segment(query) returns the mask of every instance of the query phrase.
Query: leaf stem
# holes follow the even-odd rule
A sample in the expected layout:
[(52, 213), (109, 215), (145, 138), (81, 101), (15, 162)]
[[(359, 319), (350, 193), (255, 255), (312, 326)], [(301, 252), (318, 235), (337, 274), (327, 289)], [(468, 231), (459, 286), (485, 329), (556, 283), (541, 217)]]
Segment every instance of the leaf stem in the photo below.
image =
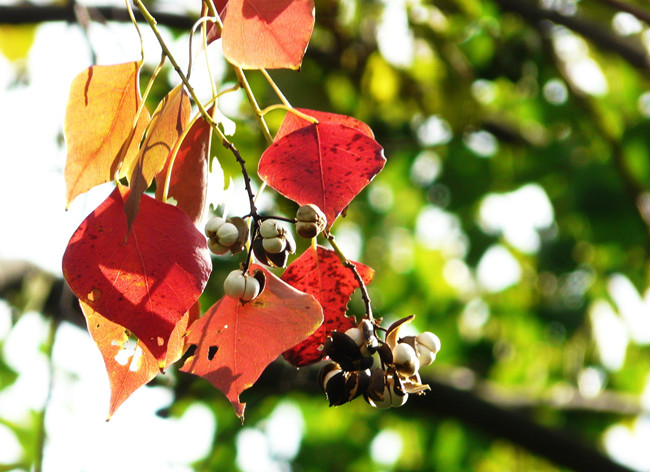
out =
[(343, 265), (351, 271), (359, 286), (366, 311), (366, 318), (374, 324), (376, 323), (373, 315), (371, 302), (366, 285), (358, 271), (356, 265), (346, 257), (336, 242), (333, 234), (326, 230), (323, 234), (329, 242), (336, 254), (337, 254)]
[(289, 112), (293, 113), (303, 119), (311, 123), (315, 124), (319, 123), (317, 119), (302, 112), (296, 109), (291, 105), (277, 85), (273, 80), (265, 68), (260, 70), (273, 89), (276, 94), (281, 101), (283, 105), (273, 105), (267, 108), (262, 112), (265, 113), (273, 109), (282, 108)]

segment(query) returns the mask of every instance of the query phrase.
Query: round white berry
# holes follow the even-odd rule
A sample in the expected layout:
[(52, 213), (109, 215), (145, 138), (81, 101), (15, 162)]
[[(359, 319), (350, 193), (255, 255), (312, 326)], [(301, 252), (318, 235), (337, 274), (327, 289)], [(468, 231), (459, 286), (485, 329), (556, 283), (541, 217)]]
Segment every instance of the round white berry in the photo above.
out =
[(402, 372), (407, 375), (412, 375), (419, 370), (420, 362), (414, 349), (409, 345), (405, 343), (399, 343), (392, 349), (393, 361), (398, 371)]
[(227, 295), (233, 298), (240, 299), (244, 295), (246, 287), (246, 278), (241, 270), (234, 270), (229, 273), (224, 282), (224, 290)]
[(415, 341), (416, 345), (416, 349), (420, 347), (426, 347), (431, 353), (436, 354), (440, 351), (441, 345), (440, 339), (432, 332), (427, 331), (417, 335)]
[(252, 277), (246, 277), (245, 284), (245, 289), (244, 293), (241, 297), (241, 300), (246, 301), (250, 301), (254, 299), (259, 295), (260, 291), (260, 284), (256, 278)]
[(277, 254), (281, 252), (285, 249), (286, 245), (286, 241), (283, 237), (275, 236), (277, 237), (264, 238), (262, 242), (265, 251), (270, 254)]
[(260, 225), (259, 231), (262, 238), (272, 238), (281, 235), (284, 231), (278, 220), (268, 219), (263, 221)]
[(208, 246), (211, 252), (218, 255), (222, 255), (229, 251), (229, 248), (223, 246), (213, 238), (209, 238), (211, 239), (208, 239)]
[(210, 238), (215, 237), (219, 228), (225, 223), (224, 219), (217, 216), (214, 216), (207, 221), (205, 227), (205, 234)]
[(239, 232), (237, 228), (233, 223), (226, 222), (221, 225), (217, 231), (217, 238), (219, 243), (224, 246), (229, 247), (233, 245), (237, 241), (239, 236)]

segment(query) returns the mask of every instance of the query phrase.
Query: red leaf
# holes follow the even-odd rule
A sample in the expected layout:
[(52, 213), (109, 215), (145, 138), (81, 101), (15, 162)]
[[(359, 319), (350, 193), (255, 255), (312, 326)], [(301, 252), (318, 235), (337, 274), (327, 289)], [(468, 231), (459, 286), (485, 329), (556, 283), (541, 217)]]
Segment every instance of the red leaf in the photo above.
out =
[[(209, 44), (218, 39), (221, 38), (221, 33), (219, 27), (215, 23), (209, 24), (206, 37), (207, 43)], [(222, 24), (225, 18), (226, 12), (225, 8), (229, 0), (212, 0), (216, 10), (217, 11), (222, 22)], [(209, 11), (206, 7), (205, 11), (205, 15), (209, 15)]]
[[(174, 161), (170, 178), (168, 196), (174, 198), (178, 203), (177, 207), (183, 209), (194, 222), (198, 223), (202, 216), (206, 198), (207, 188), (208, 163), (211, 138), (211, 126), (200, 116), (194, 123), (183, 140), (177, 153)], [(165, 182), (169, 168), (171, 156), (171, 152), (162, 171), (156, 175), (156, 198), (161, 199), (163, 194)]]
[[(129, 353), (125, 345), (129, 338), (128, 332), (124, 327), (112, 322), (94, 310), (86, 303), (79, 301), (87, 321), (88, 328), (95, 342), (103, 357), (109, 379), (111, 394), (108, 418), (112, 416), (119, 407), (133, 392), (153, 379), (160, 371), (160, 366), (154, 357), (142, 343), (138, 343), (133, 351)], [(164, 364), (165, 368), (177, 361), (185, 351), (185, 334), (187, 327), (199, 317), (200, 313), (199, 303), (195, 303), (190, 310), (181, 319), (175, 327), (170, 338), (169, 346)]]
[(128, 198), (128, 189), (123, 196), (117, 188), (99, 207), (86, 218), (72, 236), (63, 258), (63, 274), (76, 296), (103, 316), (133, 332), (146, 346), (160, 364), (164, 365), (171, 333), (183, 315), (196, 301), (204, 289), (211, 271), (211, 261), (205, 238), (183, 211), (143, 195), (139, 212), (126, 243), (127, 223), (124, 213), (124, 198)]
[[(334, 251), (318, 246), (316, 251), (312, 246), (308, 249), (287, 268), (282, 276), (282, 280), (300, 291), (313, 295), (319, 302), (323, 309), (324, 319), (323, 323), (315, 333), (284, 353), (285, 360), (298, 367), (315, 363), (322, 359), (323, 353), (320, 348), (332, 331), (344, 331), (356, 324), (354, 318), (346, 316), (347, 305), (352, 294), (359, 286), (351, 270), (343, 265)], [(373, 269), (358, 262), (354, 262), (358, 272), (366, 285), (370, 283), (374, 275)]]
[(281, 68), (298, 69), (300, 65), (311, 36), (314, 24), (314, 0), (229, 0), (225, 8), (225, 18), (223, 18), (222, 45), (225, 58), (231, 63), (244, 69)]
[[(357, 130), (369, 137), (374, 139), (374, 135), (370, 127), (366, 124), (354, 118), (348, 116), (314, 110), (297, 108), (297, 110), (318, 120), (319, 123), (335, 123), (349, 127)], [(312, 123), (304, 119), (293, 113), (289, 112), (285, 116), (279, 129), (274, 139), (276, 141), (298, 129), (308, 126)]]
[(191, 326), (188, 335), (190, 343), (198, 346), (194, 354), (180, 370), (203, 377), (224, 393), (231, 402), (238, 417), (243, 419), (245, 403), (240, 403), (239, 396), (244, 390), (252, 386), (266, 367), (284, 351), (315, 331), (322, 322), (323, 317), (321, 307), (313, 297), (298, 291), (283, 282), (263, 267), (254, 265), (251, 270), (261, 269), (266, 277), (266, 288), (259, 297), (247, 303), (225, 296), (208, 310), (205, 315)]
[(258, 173), (263, 180), (281, 194), (301, 205), (310, 203), (316, 205), (326, 214), (328, 228), (350, 202), (374, 177), (384, 167), (385, 159), (381, 146), (372, 138), (356, 129), (333, 122), (320, 122), (297, 129), (274, 142), (263, 154), (259, 163)]
[(140, 115), (135, 132), (131, 135), (133, 123), (142, 100), (139, 91), (138, 79), (141, 62), (131, 62), (122, 64), (90, 67), (75, 77), (72, 83), (65, 116), (64, 133), (68, 152), (65, 169), (65, 176), (67, 192), (66, 208), (75, 197), (95, 186), (112, 180), (122, 159), (131, 160), (137, 153), (140, 140), (149, 122), (149, 113), (145, 108)]
[(190, 112), (190, 105), (189, 98), (181, 84), (168, 93), (158, 106), (153, 116), (145, 139), (137, 156), (131, 162), (125, 161), (120, 173), (127, 176), (131, 190), (125, 205), (129, 228), (138, 213), (141, 196), (151, 184), (156, 175), (160, 172), (165, 165), (169, 153), (173, 151), (174, 147), (188, 124)]

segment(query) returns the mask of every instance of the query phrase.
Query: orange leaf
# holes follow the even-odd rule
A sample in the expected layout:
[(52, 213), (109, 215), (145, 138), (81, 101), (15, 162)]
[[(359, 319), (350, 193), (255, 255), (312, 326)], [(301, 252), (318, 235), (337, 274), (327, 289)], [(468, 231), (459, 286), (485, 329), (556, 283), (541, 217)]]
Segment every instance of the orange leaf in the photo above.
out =
[(279, 68), (299, 69), (313, 30), (314, 22), (314, 0), (229, 0), (225, 8), (225, 19), (223, 19), (222, 44), (224, 55), (229, 62), (244, 69)]
[[(194, 123), (183, 140), (174, 161), (170, 178), (168, 196), (173, 198), (178, 202), (177, 206), (185, 211), (195, 223), (199, 222), (202, 216), (207, 193), (207, 185), (208, 163), (212, 130), (210, 125), (200, 116)], [(156, 198), (161, 199), (163, 194), (165, 182), (169, 168), (171, 157), (171, 152), (163, 169), (156, 177)]]
[(192, 357), (188, 358), (181, 370), (203, 377), (224, 393), (231, 402), (238, 417), (243, 420), (245, 403), (240, 403), (239, 396), (244, 390), (252, 386), (267, 366), (284, 351), (299, 342), (317, 329), (323, 318), (321, 307), (313, 296), (298, 291), (283, 282), (263, 267), (255, 265), (252, 270), (261, 269), (266, 277), (266, 288), (259, 297), (248, 303), (225, 296), (209, 309), (206, 314), (191, 326), (188, 334), (189, 342), (197, 347)]
[(131, 191), (125, 206), (129, 227), (133, 221), (138, 211), (141, 196), (151, 184), (156, 175), (163, 169), (167, 160), (169, 153), (173, 151), (175, 145), (187, 126), (190, 114), (190, 102), (182, 84), (174, 88), (159, 104), (153, 116), (145, 139), (138, 154), (132, 161), (123, 163), (123, 175), (128, 176)]
[(103, 66), (93, 66), (83, 71), (73, 80), (67, 105), (64, 126), (64, 133), (68, 151), (65, 170), (67, 208), (75, 197), (95, 186), (112, 180), (122, 159), (131, 160), (137, 153), (140, 140), (149, 121), (149, 114), (145, 107), (140, 115), (135, 132), (132, 134), (132, 126), (142, 100), (139, 90), (138, 79), (141, 62), (131, 62), (122, 64)]
[[(351, 270), (343, 265), (334, 251), (319, 246), (315, 249), (311, 247), (289, 265), (282, 276), (282, 280), (299, 290), (312, 295), (317, 299), (323, 308), (324, 321), (317, 331), (294, 347), (284, 353), (285, 360), (298, 367), (315, 363), (323, 358), (322, 346), (332, 331), (345, 331), (355, 325), (355, 318), (346, 316), (347, 305), (353, 292), (359, 285)], [(374, 275), (374, 269), (354, 261), (358, 272), (366, 285), (370, 283)]]
[[(80, 300), (81, 307), (86, 319), (88, 328), (92, 337), (103, 357), (109, 379), (111, 394), (108, 418), (112, 416), (119, 407), (133, 392), (153, 379), (160, 371), (160, 365), (143, 343), (136, 343), (134, 351), (128, 352), (126, 344), (129, 339), (128, 331), (124, 327), (112, 322), (97, 312), (89, 305)], [(185, 333), (188, 326), (199, 317), (200, 309), (198, 301), (179, 321), (172, 332), (169, 342), (169, 346), (164, 364), (165, 368), (177, 361), (185, 351)]]
[(71, 238), (63, 258), (63, 274), (76, 296), (103, 316), (134, 333), (146, 346), (160, 364), (164, 364), (172, 331), (182, 317), (196, 301), (204, 289), (211, 271), (211, 261), (205, 238), (182, 210), (143, 195), (140, 211), (132, 226), (129, 238), (125, 243), (127, 224), (124, 212), (124, 199), (128, 197), (128, 189), (123, 196), (117, 188), (104, 202), (83, 221)]

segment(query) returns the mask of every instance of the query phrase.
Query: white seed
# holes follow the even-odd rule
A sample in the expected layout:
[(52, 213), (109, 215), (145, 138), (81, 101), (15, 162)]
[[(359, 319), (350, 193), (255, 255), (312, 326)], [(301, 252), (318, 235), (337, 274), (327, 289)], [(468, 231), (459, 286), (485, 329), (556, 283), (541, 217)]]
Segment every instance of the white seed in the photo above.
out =
[(237, 240), (239, 236), (239, 232), (237, 228), (233, 223), (226, 222), (220, 226), (217, 232), (217, 237), (220, 244), (224, 246), (229, 247), (233, 245)]
[(384, 389), (383, 396), (383, 400), (375, 400), (369, 397), (369, 403), (374, 407), (381, 409), (387, 409), (391, 407), (393, 402), (392, 400), (391, 393), (389, 386), (387, 385)]
[(419, 356), (420, 366), (426, 366), (432, 364), (436, 357), (436, 354), (432, 353), (430, 350), (425, 347), (416, 344), (416, 349)]
[(243, 274), (241, 270), (234, 270), (229, 273), (224, 282), (224, 290), (227, 295), (233, 298), (238, 299), (242, 298), (245, 292), (246, 286), (246, 278)]
[(270, 254), (277, 254), (281, 252), (285, 249), (286, 243), (285, 239), (279, 236), (275, 236), (277, 237), (264, 238), (262, 242), (263, 242), (263, 246), (265, 251)]
[(255, 299), (259, 295), (260, 291), (260, 285), (257, 279), (253, 277), (248, 277), (247, 275), (244, 294), (241, 296), (241, 300), (245, 301), (249, 301)]
[(280, 224), (281, 223), (277, 220), (272, 219), (268, 219), (263, 221), (260, 225), (259, 231), (262, 238), (272, 238), (283, 234), (284, 230)]
[(358, 328), (356, 327), (352, 327), (345, 331), (345, 334), (353, 340), (357, 346), (361, 346), (365, 341), (362, 331)]
[(218, 243), (214, 238), (210, 238), (209, 240), (208, 238), (208, 246), (211, 252), (218, 255), (222, 255), (229, 251), (229, 247), (225, 247)]
[(306, 222), (298, 221), (295, 226), (297, 234), (304, 238), (308, 239), (316, 237), (320, 232), (320, 230), (317, 224), (313, 222)]
[(407, 344), (403, 343), (399, 343), (392, 349), (393, 357), (393, 363), (397, 365), (398, 364), (403, 364), (411, 362), (418, 359), (413, 348)]
[(396, 408), (399, 407), (403, 406), (406, 402), (408, 398), (408, 394), (400, 395), (394, 392), (390, 392), (392, 393), (391, 398), (391, 406)]
[(219, 227), (225, 223), (225, 219), (215, 216), (208, 220), (205, 226), (205, 233), (209, 238), (213, 238), (217, 233)]
[(399, 343), (392, 349), (393, 357), (393, 361), (398, 371), (408, 375), (412, 375), (418, 371), (420, 366), (420, 362), (414, 349), (409, 345), (405, 343)]
[(431, 353), (436, 354), (440, 351), (441, 345), (440, 339), (432, 332), (428, 331), (418, 334), (415, 341), (416, 349), (420, 346), (426, 347)]

